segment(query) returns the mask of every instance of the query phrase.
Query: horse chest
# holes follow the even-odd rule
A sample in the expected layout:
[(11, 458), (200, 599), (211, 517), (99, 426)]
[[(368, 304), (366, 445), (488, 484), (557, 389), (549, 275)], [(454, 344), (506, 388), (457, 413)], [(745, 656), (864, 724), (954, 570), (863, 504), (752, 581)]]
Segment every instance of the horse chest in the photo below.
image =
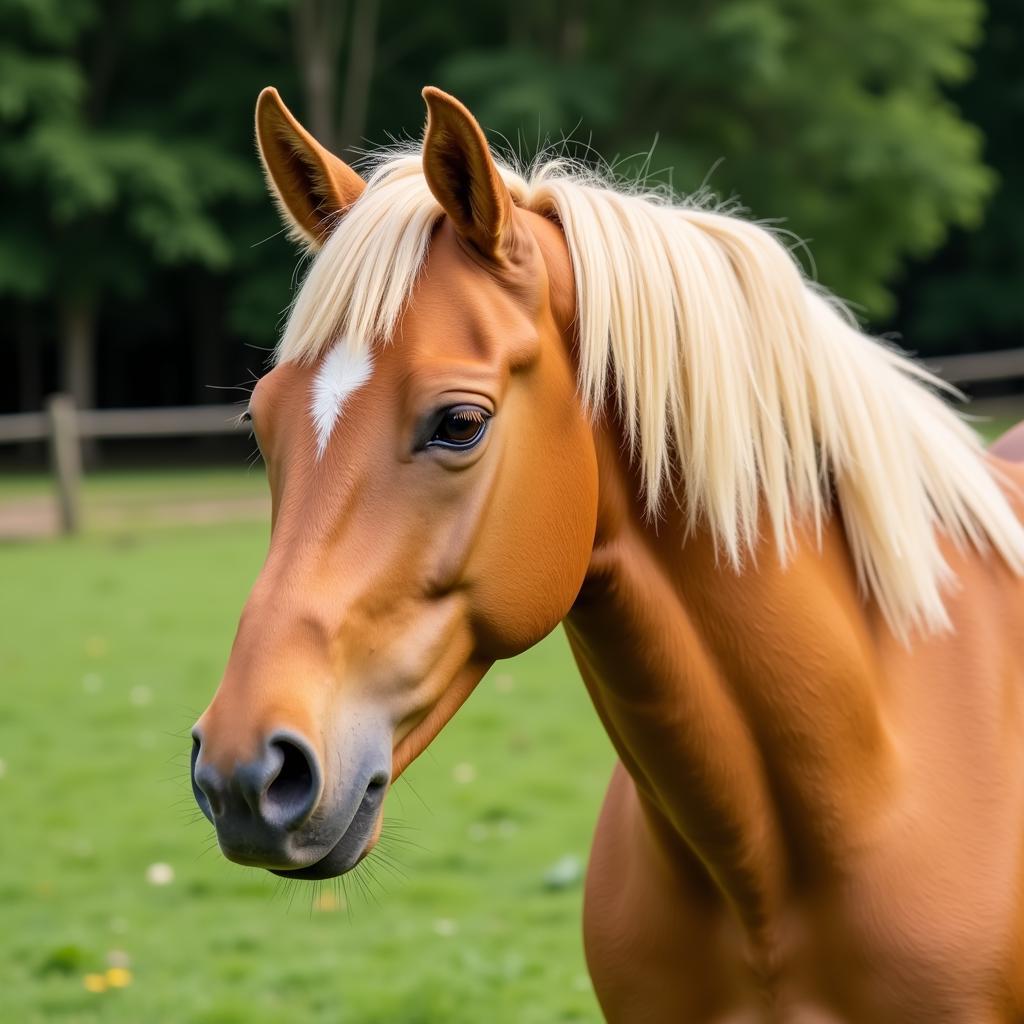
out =
[(852, 866), (844, 877), (812, 886), (783, 909), (771, 965), (757, 962), (730, 908), (688, 868), (678, 872), (655, 850), (640, 821), (642, 815), (631, 779), (619, 766), (612, 781), (595, 840), (588, 880), (585, 921), (588, 962), (605, 1016), (612, 1022), (693, 1022), (697, 1024), (883, 1024), (912, 1021), (969, 1024), (1020, 1020), (1022, 1007), (1014, 990), (1019, 946), (1015, 893), (1019, 864), (998, 851), (1008, 846), (1000, 835), (991, 844), (964, 842), (958, 852), (944, 854), (932, 837), (905, 826), (876, 852)]

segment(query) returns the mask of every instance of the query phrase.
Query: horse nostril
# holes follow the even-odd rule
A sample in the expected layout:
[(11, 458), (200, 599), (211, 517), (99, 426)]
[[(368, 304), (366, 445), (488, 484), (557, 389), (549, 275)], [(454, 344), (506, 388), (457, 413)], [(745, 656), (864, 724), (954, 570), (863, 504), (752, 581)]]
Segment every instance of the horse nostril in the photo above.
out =
[[(193, 739), (190, 763), (190, 773), (193, 795), (200, 809), (206, 818), (212, 822), (218, 810), (219, 804), (216, 781), (211, 770), (205, 766), (197, 768), (201, 747), (201, 740), (198, 733), (193, 733)], [(217, 800), (217, 807), (213, 802)]]
[(307, 818), (312, 811), (319, 796), (320, 777), (315, 756), (304, 744), (294, 738), (278, 737), (270, 741), (270, 747), (278, 752), (281, 758), (280, 767), (276, 775), (270, 782), (264, 794), (263, 809), (266, 817), (286, 827), (295, 827)]

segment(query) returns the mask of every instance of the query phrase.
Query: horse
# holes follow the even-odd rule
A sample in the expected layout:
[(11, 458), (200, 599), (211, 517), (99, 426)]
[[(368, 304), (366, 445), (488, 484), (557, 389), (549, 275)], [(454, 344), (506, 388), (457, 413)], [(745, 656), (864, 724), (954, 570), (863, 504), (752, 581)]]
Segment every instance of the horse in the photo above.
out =
[(313, 254), (268, 372), (255, 387), (246, 411), (266, 463), (273, 505), (269, 553), (246, 602), (219, 689), (193, 730), (192, 788), (228, 859), (298, 880), (343, 874), (373, 851), (389, 787), (455, 713), (493, 662), (520, 654), (562, 623), (582, 678), (618, 755), (589, 856), (584, 896), (584, 951), (602, 1013), (612, 1022), (1007, 1022), (1024, 1020), (1024, 514), (1021, 431), (987, 452), (925, 368), (865, 333), (840, 303), (808, 279), (780, 236), (729, 209), (619, 182), (558, 157), (518, 170), (496, 159), (475, 117), (455, 98), (429, 87), (423, 147), (383, 150), (364, 176), (320, 145), (269, 87), (258, 97), (255, 132), (269, 187), (289, 230)]

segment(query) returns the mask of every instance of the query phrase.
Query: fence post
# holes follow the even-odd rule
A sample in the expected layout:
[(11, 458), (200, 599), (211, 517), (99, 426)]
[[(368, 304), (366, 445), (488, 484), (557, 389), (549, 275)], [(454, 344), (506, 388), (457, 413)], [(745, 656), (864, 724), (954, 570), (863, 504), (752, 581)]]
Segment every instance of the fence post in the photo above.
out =
[(81, 452), (75, 405), (71, 396), (56, 393), (48, 398), (47, 405), (51, 462), (55, 478), (60, 531), (65, 535), (77, 533), (80, 523), (80, 509), (79, 505), (81, 470)]

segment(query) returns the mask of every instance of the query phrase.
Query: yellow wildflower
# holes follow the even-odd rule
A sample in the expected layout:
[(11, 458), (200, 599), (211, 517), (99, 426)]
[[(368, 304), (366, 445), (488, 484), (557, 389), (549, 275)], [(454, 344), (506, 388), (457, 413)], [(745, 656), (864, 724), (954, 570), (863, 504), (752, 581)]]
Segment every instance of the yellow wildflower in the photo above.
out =
[(325, 912), (332, 912), (345, 907), (344, 900), (340, 899), (336, 894), (330, 891), (325, 891), (318, 895), (315, 900), (313, 906), (316, 911)]

